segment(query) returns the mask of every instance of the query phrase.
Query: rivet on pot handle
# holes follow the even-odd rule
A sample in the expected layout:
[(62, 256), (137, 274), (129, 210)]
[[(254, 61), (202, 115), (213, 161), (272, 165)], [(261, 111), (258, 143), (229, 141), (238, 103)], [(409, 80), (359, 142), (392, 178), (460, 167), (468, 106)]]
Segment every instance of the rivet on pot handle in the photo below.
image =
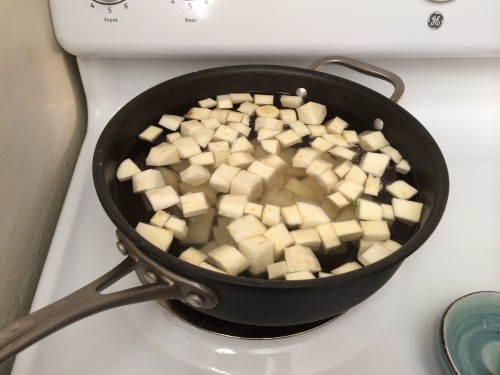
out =
[[(209, 309), (215, 307), (218, 303), (218, 296), (214, 291), (205, 286), (176, 274), (170, 271), (147, 256), (142, 252), (128, 239), (117, 230), (117, 236), (121, 245), (128, 254), (127, 258), (106, 274), (71, 294), (0, 329), (0, 363), (50, 334), (68, 325), (93, 314), (113, 308), (130, 304), (155, 300), (179, 299), (198, 308)], [(157, 276), (157, 282), (108, 293), (101, 293), (133, 271), (146, 272), (150, 270)]]
[(393, 101), (397, 103), (401, 98), (405, 90), (405, 84), (399, 76), (389, 71), (361, 61), (346, 57), (340, 56), (329, 56), (316, 60), (308, 68), (316, 71), (322, 68), (323, 66), (331, 64), (340, 65), (370, 76), (384, 80), (392, 84), (394, 88), (394, 91), (390, 98)]

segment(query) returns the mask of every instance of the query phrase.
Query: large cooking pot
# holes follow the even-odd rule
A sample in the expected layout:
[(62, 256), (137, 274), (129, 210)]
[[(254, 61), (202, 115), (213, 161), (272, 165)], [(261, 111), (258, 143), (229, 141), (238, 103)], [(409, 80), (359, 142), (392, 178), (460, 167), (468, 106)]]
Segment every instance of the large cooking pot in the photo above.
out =
[[(223, 67), (196, 72), (166, 81), (144, 92), (125, 105), (110, 121), (99, 138), (94, 154), (93, 173), (97, 194), (106, 212), (117, 228), (118, 246), (127, 257), (121, 264), (104, 276), (73, 294), (10, 325), (0, 332), (0, 360), (7, 358), (52, 332), (81, 318), (113, 307), (150, 300), (177, 299), (204, 313), (227, 321), (260, 326), (287, 326), (314, 322), (342, 313), (372, 295), (394, 274), (403, 261), (423, 244), (435, 229), (442, 216), (447, 201), (449, 182), (445, 161), (434, 139), (416, 119), (396, 103), (404, 90), (403, 82), (394, 74), (361, 62), (345, 58), (330, 57), (315, 62), (310, 69), (268, 65), (251, 65)], [(150, 146), (136, 137), (145, 127), (156, 122), (164, 113), (179, 114), (185, 113), (199, 100), (229, 92), (272, 93), (295, 94), (298, 89), (305, 90), (309, 99), (325, 104), (328, 108), (328, 118), (338, 115), (359, 131), (373, 128), (374, 121), (382, 121), (384, 134), (393, 146), (402, 151), (412, 166), (411, 182), (420, 190), (417, 199), (424, 204), (421, 222), (412, 228), (396, 224), (392, 236), (405, 243), (397, 252), (378, 262), (358, 270), (332, 277), (299, 281), (264, 280), (230, 276), (213, 272), (185, 263), (173, 255), (181, 249), (175, 243), (169, 253), (164, 252), (142, 238), (134, 229), (138, 221), (147, 221), (152, 214), (144, 209), (144, 203), (140, 195), (134, 194), (126, 183), (119, 183), (115, 177), (117, 168), (121, 161), (130, 156), (138, 160), (144, 157)], [(329, 63), (341, 64), (391, 82), (395, 88), (393, 96), (389, 99), (365, 87), (344, 79), (315, 70)], [(99, 293), (133, 270), (137, 271), (146, 282), (144, 286), (108, 294)], [(322, 259), (332, 266), (343, 259)]]

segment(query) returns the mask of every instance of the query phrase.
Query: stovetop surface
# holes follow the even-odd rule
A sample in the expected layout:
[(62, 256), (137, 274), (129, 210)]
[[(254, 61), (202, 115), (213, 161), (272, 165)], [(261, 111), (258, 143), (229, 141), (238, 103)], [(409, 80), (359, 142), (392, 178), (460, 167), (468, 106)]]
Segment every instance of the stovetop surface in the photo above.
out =
[[(95, 315), (61, 330), (18, 355), (12, 374), (247, 374), (435, 374), (441, 372), (437, 344), (437, 333), (440, 317), (448, 305), (459, 296), (478, 290), (499, 290), (500, 286), (500, 199), (498, 193), (500, 182), (500, 84), (500, 58), (465, 59), (410, 59), (369, 61), (400, 75), (406, 83), (406, 92), (400, 104), (424, 124), (440, 146), (448, 165), (450, 177), (450, 196), (443, 219), (429, 240), (403, 264), (392, 279), (372, 297), (320, 329), (289, 338), (270, 340), (244, 340), (219, 336), (197, 329), (164, 312), (153, 302), (123, 307)], [(89, 106), (88, 130), (32, 308), (36, 310), (66, 295), (108, 271), (123, 258), (115, 249), (114, 227), (97, 200), (92, 181), (91, 160), (95, 143), (106, 122), (118, 108), (143, 90), (172, 76), (210, 66), (226, 65), (227, 61), (211, 61), (123, 60), (83, 58), (79, 62)], [(387, 94), (392, 90), (384, 83), (332, 68), (332, 70)], [(135, 277), (131, 276), (121, 282), (121, 287), (137, 285)], [(305, 61), (284, 61), (288, 65), (308, 66)]]

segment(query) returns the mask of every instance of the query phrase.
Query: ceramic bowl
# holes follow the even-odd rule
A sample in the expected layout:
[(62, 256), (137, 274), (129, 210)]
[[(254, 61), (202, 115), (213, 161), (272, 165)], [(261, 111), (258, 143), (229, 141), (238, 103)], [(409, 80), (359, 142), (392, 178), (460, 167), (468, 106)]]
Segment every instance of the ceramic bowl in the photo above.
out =
[(467, 375), (500, 374), (500, 292), (488, 291), (482, 291), (466, 295), (453, 302), (448, 308), (442, 318), (440, 328), (440, 353), (444, 364), (450, 374), (459, 375)]

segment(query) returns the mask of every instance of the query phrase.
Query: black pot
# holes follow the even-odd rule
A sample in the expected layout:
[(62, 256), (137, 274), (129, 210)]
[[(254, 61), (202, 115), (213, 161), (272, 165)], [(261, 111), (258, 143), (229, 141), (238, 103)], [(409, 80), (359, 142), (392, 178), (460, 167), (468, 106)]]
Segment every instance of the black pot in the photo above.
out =
[[(130, 291), (110, 305), (102, 303), (83, 312), (64, 312), (68, 316), (62, 322), (38, 334), (37, 339), (84, 316), (115, 306), (152, 299), (178, 298), (204, 313), (227, 321), (260, 326), (289, 326), (318, 321), (342, 313), (369, 297), (388, 281), (404, 260), (421, 246), (435, 229), (445, 209), (449, 187), (448, 173), (443, 156), (431, 135), (414, 117), (393, 101), (363, 86), (332, 75), (308, 69), (267, 65), (245, 65), (224, 67), (196, 72), (166, 81), (144, 92), (129, 102), (111, 119), (98, 140), (93, 161), (93, 174), (97, 194), (106, 212), (118, 229), (121, 248), (127, 250), (134, 261), (114, 273), (120, 275), (138, 267), (151, 276), (153, 271), (153, 283), (144, 287), (141, 295), (132, 300)], [(121, 161), (130, 156), (141, 162), (150, 146), (136, 136), (148, 125), (155, 124), (164, 113), (182, 114), (202, 99), (230, 92), (293, 94), (300, 88), (306, 89), (308, 99), (327, 105), (329, 119), (338, 115), (359, 131), (373, 128), (374, 119), (382, 119), (384, 126), (383, 131), (390, 144), (399, 149), (410, 162), (412, 171), (408, 178), (419, 191), (417, 200), (423, 203), (424, 207), (420, 223), (411, 228), (399, 223), (393, 229), (393, 238), (405, 243), (398, 251), (383, 260), (349, 273), (315, 280), (291, 281), (265, 280), (229, 276), (209, 271), (181, 261), (174, 254), (181, 250), (175, 243), (167, 254), (142, 238), (134, 229), (137, 222), (150, 220), (151, 213), (146, 212), (140, 195), (132, 194), (130, 185), (116, 181), (116, 170)], [(336, 61), (390, 81), (401, 90), (398, 78), (380, 69), (342, 59)], [(172, 286), (160, 283), (178, 277), (170, 273), (179, 275), (176, 293), (172, 293)], [(108, 276), (93, 290), (98, 292), (117, 278)], [(325, 259), (333, 265), (346, 259)], [(33, 340), (17, 346), (17, 351), (30, 344)]]

